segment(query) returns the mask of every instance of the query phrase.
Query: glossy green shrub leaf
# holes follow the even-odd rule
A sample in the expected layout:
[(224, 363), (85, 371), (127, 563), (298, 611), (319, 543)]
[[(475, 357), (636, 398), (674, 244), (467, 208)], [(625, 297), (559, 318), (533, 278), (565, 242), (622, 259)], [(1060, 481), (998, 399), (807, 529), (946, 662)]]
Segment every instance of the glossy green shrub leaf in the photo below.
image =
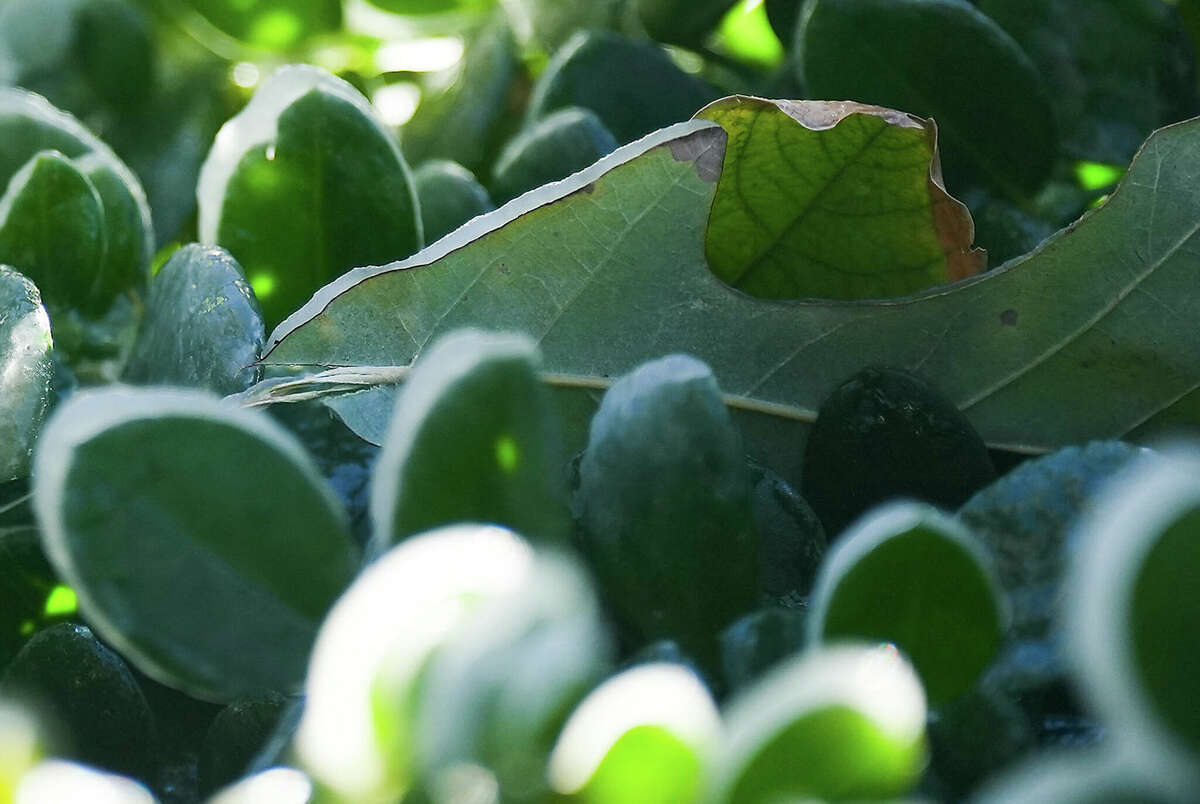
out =
[(200, 748), (198, 779), (200, 790), (207, 793), (234, 783), (240, 779), (265, 743), (270, 739), (286, 709), (288, 699), (276, 692), (268, 691), (239, 698), (221, 710), (213, 719), (206, 732)]
[(1053, 111), (1035, 66), (1012, 38), (966, 0), (809, 0), (797, 35), (801, 80), (815, 97), (844, 98), (895, 108), (938, 120), (944, 167), (953, 184), (972, 176), (1018, 199), (1037, 190), (1048, 177), (1058, 151)]
[(995, 657), (1007, 628), (1006, 615), (988, 559), (965, 528), (930, 506), (912, 502), (898, 502), (880, 508), (858, 521), (841, 539), (824, 562), (814, 590), (808, 633), (812, 643), (849, 639), (878, 640), (892, 643), (910, 657), (933, 704), (944, 702), (967, 690)]
[(468, 330), (452, 334), (434, 344), (418, 363), (397, 401), (392, 423), (372, 479), (373, 548), (379, 553), (410, 535), (440, 525), (469, 521), (497, 523), (540, 542), (564, 541), (569, 526), (555, 424), (547, 393), (536, 374), (540, 358), (534, 343), (523, 336), (505, 336)]
[(413, 788), (418, 768), (415, 724), (418, 679), (430, 656), (472, 615), (488, 603), (518, 590), (531, 579), (536, 556), (529, 544), (506, 529), (482, 525), (455, 525), (420, 534), (391, 549), (362, 572), (331, 610), (318, 635), (306, 679), (306, 702), (294, 745), (305, 769), (324, 786), (348, 801), (391, 800)]
[(1200, 748), (1200, 715), (1192, 692), (1196, 665), (1200, 657), (1200, 637), (1193, 625), (1200, 607), (1200, 589), (1194, 581), (1200, 571), (1200, 454), (1193, 447), (1163, 456), (1146, 457), (1132, 464), (1121, 477), (1111, 482), (1076, 528), (1080, 546), (1067, 585), (1064, 625), (1072, 668), (1093, 710), (1131, 745), (1148, 768), (1164, 768), (1164, 775), (1193, 775)]
[(319, 286), (353, 267), (382, 263), (409, 255), (422, 245), (419, 211), (407, 167), (392, 136), (363, 97), (348, 84), (312, 66), (281, 67), (257, 92), (247, 107), (221, 129), (201, 172), (197, 189), (200, 240), (224, 247), (239, 261), (257, 295), (269, 325), (275, 325), (310, 296)]
[(757, 597), (758, 560), (749, 497), (749, 482), (739, 435), (732, 425), (709, 367), (685, 355), (673, 355), (643, 365), (608, 389), (591, 424), (590, 437), (579, 468), (580, 482), (573, 504), (581, 529), (581, 546), (595, 572), (603, 594), (623, 624), (642, 639), (673, 638), (706, 665), (716, 664), (714, 634), (741, 614), (753, 608)]
[(845, 800), (886, 798), (907, 792), (919, 778), (925, 760), (924, 729), (926, 706), (921, 686), (910, 665), (891, 647), (840, 646), (815, 650), (786, 662), (732, 700), (725, 711), (725, 735), (709, 801), (722, 804), (763, 804), (791, 800)]
[(346, 535), (343, 512), (298, 444), (263, 414), (234, 408), (198, 391), (111, 389), (73, 395), (56, 413), (40, 440), (35, 458), (35, 503), (48, 555), (59, 575), (77, 591), (81, 611), (98, 632), (144, 673), (197, 697), (221, 701), (263, 688), (286, 690), (298, 686), (317, 626), (331, 602), (357, 570), (358, 557)]
[(536, 122), (508, 143), (497, 158), (490, 187), (492, 195), (498, 203), (503, 203), (519, 195), (570, 175), (589, 166), (617, 148), (617, 142), (593, 112), (577, 107), (569, 107), (551, 113)]
[(853, 103), (767, 101), (737, 96), (710, 104), (695, 116), (720, 123), (730, 136), (706, 234), (706, 253), (710, 267), (722, 280), (754, 296), (774, 298), (855, 298), (897, 296), (978, 273), (986, 264), (986, 254), (971, 247), (974, 231), (967, 207), (947, 194), (937, 160), (937, 128), (934, 123), (888, 109)]
[(737, 620), (720, 634), (722, 676), (731, 690), (739, 690), (748, 686), (776, 664), (801, 651), (805, 643), (805, 629), (807, 613), (807, 599), (802, 607), (788, 608), (773, 606), (760, 609)]
[(1027, 461), (973, 496), (958, 510), (958, 517), (991, 552), (998, 577), (1012, 607), (1014, 636), (1044, 638), (1059, 619), (1063, 577), (1079, 546), (1068, 542), (1070, 530), (1087, 506), (1093, 503), (1104, 484), (1146, 450), (1121, 442), (1095, 442), (1081, 447), (1068, 447), (1053, 454)]
[(446, 160), (429, 160), (414, 171), (414, 184), (420, 203), (424, 234), (427, 242), (435, 242), (471, 219), (495, 209), (495, 205), (485, 189), (471, 172), (457, 163)]
[(48, 406), (52, 374), (50, 323), (37, 288), (25, 277), (8, 267), (0, 265), (0, 350), (0, 437), (0, 480), (8, 480), (25, 475), (37, 436)]
[[(519, 125), (519, 117), (514, 111), (516, 100), (528, 92), (527, 79), (512, 33), (506, 25), (493, 22), (468, 41), (464, 57), (459, 66), (431, 81), (413, 117), (400, 131), (404, 154), (413, 165), (433, 159), (445, 159), (459, 163), (477, 175), (484, 176), (504, 143)], [(426, 234), (426, 242), (432, 242), (436, 239)]]
[(312, 35), (337, 30), (342, 22), (341, 0), (258, 0), (248, 3), (243, 0), (185, 0), (187, 4), (220, 31), (255, 47), (271, 50), (286, 50), (296, 46)]
[(682, 664), (652, 663), (636, 666), (608, 679), (584, 699), (571, 715), (559, 735), (549, 762), (549, 782), (556, 792), (580, 804), (691, 804), (699, 800), (721, 726), (715, 705), (702, 680)]
[(1191, 322), (1200, 312), (1193, 290), (1200, 263), (1192, 249), (1200, 214), (1188, 168), (1200, 155), (1200, 123), (1181, 123), (1153, 136), (1107, 203), (1021, 259), (971, 279), (901, 299), (860, 303), (756, 300), (728, 287), (711, 273), (703, 253), (704, 234), (728, 135), (714, 123), (695, 121), (663, 131), (618, 151), (576, 176), (481, 218), (412, 259), (345, 277), (328, 286), (288, 324), (272, 333), (266, 365), (346, 366), (305, 381), (306, 393), (326, 384), (342, 394), (347, 374), (357, 378), (353, 395), (340, 397), (337, 411), (354, 431), (377, 444), (383, 439), (397, 377), (392, 368), (368, 377), (370, 366), (407, 365), (427, 341), (456, 327), (473, 326), (528, 332), (539, 340), (567, 429), (567, 450), (582, 450), (596, 392), (643, 361), (673, 352), (691, 353), (711, 365), (741, 426), (749, 454), (795, 483), (809, 427), (828, 392), (867, 364), (910, 369), (930, 378), (989, 444), (1028, 452), (1126, 435), (1142, 441), (1175, 426), (1194, 426), (1199, 408), (1200, 356)]
[[(1149, 0), (974, 0), (976, 6), (1010, 34), (1025, 50), (1042, 75), (1052, 99), (1064, 151), (1075, 158), (1126, 165), (1142, 142), (1156, 127), (1195, 115), (1195, 60), (1171, 3)], [(1184, 64), (1183, 75), (1174, 76)]]
[(574, 106), (591, 109), (620, 143), (627, 143), (665, 126), (688, 119), (700, 108), (717, 97), (717, 93), (698, 79), (682, 71), (656, 43), (631, 40), (616, 33), (601, 31), (580, 31), (558, 49), (535, 85), (527, 113), (530, 120), (536, 120), (558, 109)]
[(425, 786), (435, 790), (446, 787), (465, 765), (473, 764), (486, 769), (495, 779), (506, 801), (541, 801), (546, 794), (547, 762), (555, 737), (570, 711), (609, 670), (610, 640), (588, 575), (567, 555), (540, 555), (521, 586), (491, 600), (435, 650), (421, 676), (416, 706), (417, 753)]
[(124, 380), (136, 384), (154, 384), (201, 388), (224, 394), (240, 392), (259, 378), (255, 363), (264, 344), (265, 332), (259, 305), (237, 262), (221, 248), (190, 245), (176, 252), (153, 278), (141, 327), (125, 369)]
[(797, 604), (808, 595), (827, 546), (826, 534), (819, 519), (805, 500), (779, 474), (753, 463), (749, 465), (750, 472), (752, 513), (757, 532), (761, 590), (767, 595), (785, 605)]

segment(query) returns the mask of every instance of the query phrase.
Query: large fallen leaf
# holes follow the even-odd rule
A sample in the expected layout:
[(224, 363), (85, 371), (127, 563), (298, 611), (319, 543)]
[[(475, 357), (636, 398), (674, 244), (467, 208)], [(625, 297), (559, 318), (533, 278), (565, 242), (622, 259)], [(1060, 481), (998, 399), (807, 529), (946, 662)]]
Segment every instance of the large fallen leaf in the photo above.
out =
[(265, 364), (349, 367), (290, 387), (285, 382), (261, 389), (250, 401), (335, 391), (334, 407), (357, 433), (373, 441), (382, 437), (396, 383), (425, 344), (440, 333), (465, 325), (530, 332), (540, 344), (573, 444), (582, 443), (598, 391), (642, 361), (671, 352), (690, 352), (709, 364), (741, 418), (748, 450), (781, 473), (795, 477), (807, 423), (828, 390), (865, 365), (886, 363), (931, 378), (993, 445), (1032, 451), (1124, 434), (1148, 435), (1170, 423), (1200, 422), (1200, 352), (1195, 347), (1200, 209), (1193, 183), (1200, 151), (1200, 120), (1165, 128), (1148, 141), (1107, 204), (1052, 238), (1031, 255), (989, 273), (904, 298), (857, 302), (757, 300), (732, 289), (713, 276), (705, 260), (705, 232), (728, 136), (709, 121), (694, 121), (659, 131), (566, 180), (531, 193), (471, 223), (412, 258), (389, 266), (355, 269), (327, 286), (272, 334)]

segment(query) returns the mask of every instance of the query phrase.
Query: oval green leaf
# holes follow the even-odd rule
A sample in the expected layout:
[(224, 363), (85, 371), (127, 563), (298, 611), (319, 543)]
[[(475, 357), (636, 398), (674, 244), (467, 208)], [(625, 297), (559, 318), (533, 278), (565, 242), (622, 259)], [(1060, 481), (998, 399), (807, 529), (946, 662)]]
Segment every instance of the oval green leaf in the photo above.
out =
[(262, 306), (267, 323), (272, 327), (304, 302), (321, 285), (352, 267), (384, 263), (413, 253), (423, 245), (419, 211), (409, 172), (394, 138), (364, 98), (349, 84), (319, 69), (304, 65), (280, 68), (257, 92), (245, 109), (222, 128), (202, 168), (197, 189), (200, 241), (224, 247), (240, 262)]
[(1200, 451), (1193, 446), (1165, 456), (1147, 456), (1131, 465), (1124, 476), (1114, 480), (1076, 528), (1080, 551), (1067, 582), (1064, 628), (1071, 666), (1094, 710), (1134, 747), (1147, 768), (1161, 768), (1164, 776), (1193, 775), (1200, 749), (1200, 712), (1195, 705), (1195, 677), (1200, 656), (1200, 635), (1194, 625), (1200, 609), (1200, 586), (1194, 582), (1200, 572)]
[(849, 99), (899, 109), (938, 120), (946, 174), (956, 183), (973, 176), (1017, 199), (1036, 191), (1048, 177), (1058, 151), (1052, 107), (1033, 63), (1005, 32), (966, 0), (812, 0), (806, 6), (796, 38), (802, 82), (814, 97)]
[(221, 248), (190, 245), (176, 252), (158, 272), (152, 282), (141, 327), (125, 369), (124, 380), (136, 384), (154, 384), (201, 388), (224, 394), (240, 392), (257, 380), (259, 372), (254, 365), (265, 340), (264, 324), (258, 303), (237, 262)]
[(541, 359), (533, 342), (524, 336), (499, 335), (467, 330), (450, 334), (432, 346), (418, 363), (397, 401), (387, 438), (373, 474), (371, 497), (374, 549), (379, 553), (414, 533), (455, 522), (473, 521), (501, 524), (540, 542), (562, 542), (569, 528), (556, 424), (546, 389), (536, 373)]
[(420, 204), (424, 232), (427, 242), (435, 242), (471, 219), (493, 210), (495, 206), (487, 192), (472, 173), (457, 163), (446, 160), (432, 160), (423, 164), (414, 171), (414, 184)]
[(891, 646), (870, 647), (846, 645), (815, 650), (787, 662), (731, 701), (725, 713), (725, 738), (708, 801), (717, 804), (770, 804), (774, 802), (811, 799), (832, 800), (886, 798), (904, 793), (916, 783), (924, 766), (926, 703), (919, 681), (908, 662)]
[(699, 799), (718, 739), (721, 725), (714, 701), (701, 679), (684, 665), (657, 662), (638, 665), (611, 678), (591, 692), (568, 718), (550, 757), (548, 774), (552, 789), (580, 804), (691, 804)]
[(51, 418), (35, 455), (34, 501), (48, 555), (61, 577), (75, 589), (82, 613), (100, 634), (146, 674), (197, 697), (223, 702), (260, 689), (290, 690), (298, 686), (316, 630), (331, 602), (355, 574), (359, 559), (347, 536), (344, 512), (298, 443), (262, 413), (236, 409), (198, 391), (110, 389), (73, 395)]
[(851, 102), (771, 101), (739, 96), (712, 103), (695, 116), (717, 122), (730, 134), (706, 235), (706, 251), (710, 268), (725, 282), (754, 296), (773, 298), (858, 298), (898, 296), (979, 273), (984, 268), (987, 254), (971, 246), (975, 230), (966, 207), (946, 192), (938, 161), (936, 124), (901, 112)]
[(52, 343), (49, 320), (38, 290), (28, 278), (6, 266), (0, 265), (0, 345), (0, 429), (0, 480), (7, 481), (26, 474), (37, 436), (48, 406), (53, 367), (51, 356)]
[(847, 639), (879, 640), (893, 643), (912, 659), (932, 703), (942, 703), (967, 690), (996, 655), (1006, 631), (1006, 618), (999, 590), (986, 556), (963, 526), (926, 504), (899, 501), (876, 510), (850, 528), (836, 544), (823, 565), (815, 586), (808, 628), (810, 643)]

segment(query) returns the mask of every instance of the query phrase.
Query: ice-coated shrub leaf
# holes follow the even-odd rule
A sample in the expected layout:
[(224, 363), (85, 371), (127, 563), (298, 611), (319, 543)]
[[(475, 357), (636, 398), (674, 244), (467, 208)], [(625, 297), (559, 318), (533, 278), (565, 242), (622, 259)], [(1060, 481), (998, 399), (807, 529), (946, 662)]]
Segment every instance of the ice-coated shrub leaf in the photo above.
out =
[(757, 541), (750, 506), (750, 486), (740, 438), (729, 417), (710, 369), (698, 360), (681, 354), (644, 364), (617, 382), (605, 395), (591, 425), (590, 438), (579, 467), (580, 482), (572, 504), (579, 520), (579, 542), (595, 573), (603, 594), (622, 624), (643, 640), (673, 638), (708, 667), (716, 664), (715, 633), (756, 604), (758, 588)]
[(491, 193), (498, 203), (504, 203), (525, 192), (566, 177), (589, 166), (618, 147), (617, 142), (596, 115), (589, 110), (578, 107), (568, 107), (551, 113), (536, 121), (508, 143), (497, 158), (490, 187)]
[(903, 794), (917, 782), (925, 761), (924, 728), (927, 710), (924, 694), (912, 667), (890, 646), (872, 647), (846, 645), (815, 650), (789, 660), (735, 697), (725, 709), (725, 733), (709, 800), (715, 804), (758, 804), (803, 799), (834, 800), (880, 799)]
[(1006, 630), (1006, 614), (988, 558), (963, 526), (926, 504), (903, 501), (883, 506), (854, 524), (833, 548), (822, 567), (813, 592), (808, 634), (811, 643), (851, 639), (889, 641), (911, 658), (932, 703), (942, 703), (967, 690), (996, 655)]
[(1193, 774), (1200, 747), (1200, 710), (1195, 705), (1195, 674), (1200, 655), (1200, 635), (1194, 626), (1200, 609), (1200, 528), (1200, 454), (1194, 446), (1161, 456), (1146, 456), (1131, 464), (1124, 474), (1110, 483), (1076, 526), (1079, 548), (1067, 582), (1063, 624), (1071, 666), (1094, 712), (1137, 749), (1137, 757), (1149, 767)]
[(683, 665), (658, 662), (641, 664), (612, 677), (591, 692), (572, 713), (560, 733), (549, 762), (548, 779), (553, 790), (581, 804), (691, 804), (699, 799), (721, 726), (715, 704), (701, 679)]
[(423, 245), (419, 211), (409, 172), (394, 138), (364, 98), (351, 85), (313, 66), (288, 66), (280, 69), (260, 87), (247, 107), (221, 129), (202, 168), (197, 189), (200, 241), (224, 247), (239, 261), (256, 293), (271, 327), (307, 300), (314, 290), (352, 267), (385, 263), (411, 254)]
[(73, 395), (48, 423), (35, 455), (34, 499), (46, 550), (58, 574), (77, 591), (81, 611), (97, 631), (145, 674), (198, 697), (222, 702), (261, 688), (287, 690), (298, 686), (316, 630), (330, 604), (354, 575), (358, 562), (338, 503), (296, 441), (261, 413), (238, 409), (202, 392), (172, 390), (108, 389)]
[(1191, 322), (1200, 316), (1200, 298), (1194, 293), (1200, 211), (1189, 167), (1200, 157), (1200, 123), (1188, 121), (1160, 131), (1149, 140), (1105, 205), (1046, 241), (1036, 252), (976, 277), (898, 300), (852, 302), (756, 300), (730, 288), (712, 274), (703, 253), (704, 234), (728, 135), (715, 123), (696, 121), (667, 129), (620, 150), (580, 174), (479, 219), (408, 261), (349, 274), (331, 284), (270, 337), (266, 365), (345, 366), (324, 379), (341, 391), (343, 373), (359, 377), (356, 394), (338, 400), (338, 413), (359, 435), (379, 444), (386, 429), (397, 374), (389, 369), (372, 382), (362, 367), (408, 365), (424, 343), (465, 325), (530, 333), (538, 341), (568, 429), (567, 454), (582, 450), (597, 391), (642, 362), (673, 352), (691, 353), (711, 365), (755, 458), (795, 483), (808, 427), (829, 390), (867, 365), (920, 371), (960, 410), (989, 445), (1044, 450), (1132, 433), (1137, 440), (1200, 420), (1200, 356)]
[(0, 481), (7, 481), (27, 474), (30, 457), (48, 405), (53, 368), (51, 356), (52, 345), (49, 320), (38, 290), (30, 280), (7, 266), (0, 265), (0, 345), (0, 439)]
[[(153, 231), (146, 199), (138, 180), (110, 149), (71, 116), (53, 107), (41, 97), (19, 89), (0, 88), (0, 185), (8, 187), (8, 194), (15, 194), (25, 182), (13, 180), (18, 172), (30, 166), (36, 157), (55, 151), (87, 180), (99, 202), (103, 244), (85, 282), (70, 283), (69, 294), (61, 299), (42, 288), (48, 306), (72, 306), (86, 301), (87, 312), (103, 311), (122, 291), (142, 289), (149, 277), (150, 258), (153, 253)], [(63, 234), (80, 224), (74, 221), (54, 217), (41, 221), (41, 226), (52, 231), (58, 227), (66, 227)], [(82, 248), (63, 244), (62, 248)], [(54, 171), (61, 176), (65, 170)]]
[(446, 160), (429, 160), (414, 171), (414, 184), (420, 203), (424, 234), (427, 242), (434, 242), (473, 218), (496, 208), (487, 192), (472, 173), (457, 163)]
[(610, 671), (610, 638), (589, 578), (581, 566), (564, 555), (540, 554), (522, 586), (491, 600), (435, 650), (421, 676), (416, 706), (417, 753), (424, 785), (435, 790), (444, 787), (464, 765), (473, 764), (489, 769), (507, 798), (535, 802), (546, 790), (547, 759), (568, 712)]
[(1045, 638), (1058, 617), (1063, 578), (1077, 546), (1067, 542), (1073, 524), (1107, 481), (1145, 450), (1116, 440), (1065, 448), (1049, 455), (1025, 462), (974, 495), (959, 510), (957, 516), (989, 550), (999, 580), (1011, 604), (1015, 636)]
[(535, 541), (554, 542), (565, 539), (569, 523), (555, 420), (546, 390), (536, 374), (540, 360), (535, 344), (526, 337), (466, 330), (449, 335), (432, 346), (418, 363), (397, 401), (389, 432), (373, 474), (371, 497), (374, 548), (377, 553), (415, 533), (455, 522), (489, 522), (505, 526)]
[(1010, 34), (1024, 49), (1042, 75), (1051, 96), (1064, 151), (1077, 159), (1125, 165), (1154, 128), (1195, 114), (1195, 61), (1172, 4), (1149, 0), (974, 0), (976, 6)]
[(946, 192), (937, 158), (937, 125), (890, 109), (848, 102), (776, 101), (739, 97), (717, 101), (696, 114), (719, 123), (731, 134), (706, 234), (706, 252), (710, 268), (724, 281), (755, 296), (774, 298), (863, 298), (897, 296), (978, 273), (986, 264), (986, 254), (972, 247), (974, 231), (968, 209)]
[(809, 0), (796, 36), (802, 82), (814, 97), (847, 98), (902, 110), (938, 120), (944, 167), (953, 184), (975, 177), (1017, 198), (1033, 192), (1047, 179), (1058, 152), (1053, 110), (1036, 68), (1012, 37), (966, 0)]
[(221, 248), (190, 245), (176, 252), (153, 278), (139, 332), (123, 374), (126, 382), (201, 388), (224, 394), (241, 392), (259, 377), (254, 364), (264, 344), (265, 332), (259, 305), (237, 262)]
[(619, 143), (627, 143), (658, 129), (689, 118), (718, 94), (702, 81), (686, 73), (673, 63), (664, 50), (654, 42), (637, 41), (609, 31), (580, 30), (557, 50), (534, 87), (528, 110), (529, 120), (537, 120), (558, 109), (574, 106), (591, 109)]
[(531, 579), (536, 556), (529, 544), (505, 528), (473, 524), (449, 526), (415, 536), (396, 546), (366, 568), (331, 609), (318, 634), (306, 680), (306, 701), (294, 744), (306, 771), (347, 801), (391, 801), (413, 787), (417, 770), (416, 715), (418, 679), (429, 658), (470, 616), (486, 604), (518, 590)]

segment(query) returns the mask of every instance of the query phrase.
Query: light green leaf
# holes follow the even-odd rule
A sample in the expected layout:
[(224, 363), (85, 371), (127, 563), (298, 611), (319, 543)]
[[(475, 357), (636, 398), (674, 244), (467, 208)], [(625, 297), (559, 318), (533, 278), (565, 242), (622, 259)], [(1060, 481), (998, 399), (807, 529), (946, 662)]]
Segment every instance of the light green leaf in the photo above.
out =
[(896, 108), (937, 120), (942, 136), (943, 163), (953, 183), (974, 177), (1018, 199), (1036, 190), (1048, 177), (1058, 151), (1052, 107), (1036, 68), (1019, 46), (1000, 27), (965, 0), (811, 0), (806, 4), (796, 38), (802, 82), (814, 97), (844, 98)]
[(809, 652), (790, 660), (733, 699), (725, 711), (725, 738), (708, 800), (714, 804), (758, 804), (805, 799), (832, 800), (885, 798), (907, 792), (918, 779), (925, 761), (924, 732), (927, 705), (920, 685), (909, 663), (891, 646), (842, 645)]
[(1024, 258), (973, 278), (899, 299), (856, 303), (756, 300), (730, 288), (712, 275), (703, 253), (706, 225), (724, 155), (726, 132), (711, 122), (697, 121), (668, 129), (620, 150), (569, 180), (534, 193), (475, 221), (413, 258), (389, 266), (355, 270), (328, 286), (270, 336), (266, 365), (351, 366), (304, 382), (307, 391), (375, 389), (341, 397), (336, 407), (354, 431), (379, 444), (390, 412), (389, 396), (415, 356), (437, 335), (465, 325), (529, 333), (538, 342), (568, 430), (568, 449), (581, 449), (598, 392), (640, 363), (671, 352), (689, 352), (709, 364), (739, 417), (749, 453), (794, 483), (808, 425), (827, 392), (866, 365), (891, 365), (930, 377), (991, 445), (1035, 451), (1131, 433), (1146, 439), (1170, 424), (1200, 421), (1200, 352), (1195, 349), (1194, 322), (1200, 314), (1194, 279), (1200, 267), (1200, 211), (1188, 168), (1200, 154), (1200, 121), (1175, 125), (1151, 137), (1110, 200)]
[(98, 299), (92, 288), (103, 277), (99, 270), (106, 257), (105, 217), (102, 202), (93, 184), (61, 152), (41, 152), (15, 174), (0, 202), (0, 261), (15, 266), (38, 285), (51, 309), (62, 310), (78, 307), (96, 309)]
[(258, 0), (248, 3), (243, 0), (184, 0), (187, 6), (222, 33), (257, 47), (272, 50), (287, 50), (298, 45), (311, 35), (339, 30), (342, 21), (341, 0)]
[(224, 394), (241, 392), (259, 377), (255, 363), (266, 336), (260, 308), (237, 262), (220, 248), (191, 245), (177, 251), (155, 276), (147, 298), (145, 315), (124, 372), (124, 380), (136, 384), (154, 384), (201, 388)]
[(853, 103), (767, 101), (737, 96), (711, 104), (696, 115), (719, 123), (731, 134), (706, 234), (706, 252), (711, 269), (726, 282), (755, 296), (774, 298), (871, 298), (897, 296), (978, 273), (985, 266), (986, 254), (971, 248), (974, 231), (967, 207), (947, 194), (937, 160), (937, 128), (934, 123), (888, 109)]
[(296, 441), (264, 415), (233, 408), (206, 394), (191, 391), (110, 389), (73, 395), (56, 413), (40, 440), (35, 458), (34, 497), (46, 551), (60, 576), (76, 590), (81, 612), (103, 637), (146, 674), (197, 697), (221, 701), (262, 689), (289, 690), (299, 685), (317, 627), (330, 604), (357, 571), (358, 557), (347, 536), (344, 512)]
[(0, 345), (0, 405), (0, 480), (8, 480), (25, 475), (37, 436), (48, 405), (53, 368), (50, 354), (52, 345), (49, 320), (37, 289), (28, 279), (10, 268), (0, 265)]
[(556, 426), (548, 394), (536, 375), (540, 359), (533, 342), (523, 336), (490, 335), (475, 331), (460, 331), (441, 340), (422, 358), (398, 399), (389, 430), (372, 479), (373, 548), (380, 553), (410, 535), (441, 525), (468, 521), (498, 523), (539, 542), (564, 542), (570, 529)]
[(1107, 486), (1100, 499), (1075, 526), (1079, 549), (1067, 583), (1063, 622), (1071, 666), (1093, 710), (1118, 734), (1147, 768), (1159, 769), (1162, 776), (1194, 780), (1200, 749), (1200, 713), (1194, 705), (1194, 680), (1200, 658), (1200, 637), (1193, 625), (1200, 610), (1200, 589), (1194, 581), (1200, 571), (1200, 450), (1191, 445), (1163, 455), (1148, 455), (1132, 463), (1125, 473)]
[(809, 643), (854, 639), (892, 643), (912, 660), (932, 704), (941, 704), (966, 691), (996, 655), (1008, 626), (999, 588), (987, 557), (965, 528), (930, 505), (913, 502), (895, 502), (867, 515), (841, 537), (823, 564), (812, 597), (812, 609), (808, 621)]
[(717, 708), (702, 680), (682, 664), (652, 663), (638, 665), (605, 681), (584, 699), (564, 725), (549, 761), (548, 777), (553, 790), (580, 804), (690, 804), (698, 800), (721, 727)]
[(248, 106), (221, 129), (202, 169), (197, 189), (200, 240), (224, 247), (239, 261), (258, 297), (269, 325), (274, 325), (324, 283), (354, 266), (384, 263), (414, 253), (422, 244), (419, 212), (409, 173), (395, 140), (367, 102), (351, 85), (315, 67), (293, 66), (280, 69), (260, 88)]

